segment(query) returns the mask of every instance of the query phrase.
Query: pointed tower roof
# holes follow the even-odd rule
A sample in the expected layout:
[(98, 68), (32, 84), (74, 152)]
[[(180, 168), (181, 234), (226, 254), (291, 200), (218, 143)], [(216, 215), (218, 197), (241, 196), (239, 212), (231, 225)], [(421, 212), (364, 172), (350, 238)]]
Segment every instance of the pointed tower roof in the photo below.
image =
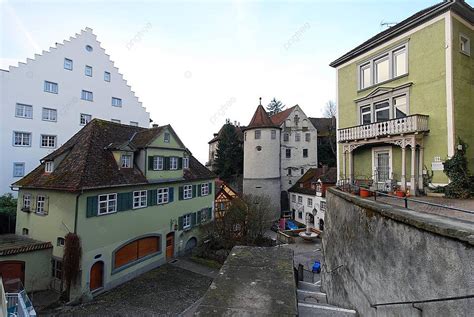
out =
[(247, 130), (257, 128), (279, 128), (278, 126), (273, 123), (268, 114), (265, 110), (261, 104), (257, 107), (257, 108), (249, 124), (242, 130)]

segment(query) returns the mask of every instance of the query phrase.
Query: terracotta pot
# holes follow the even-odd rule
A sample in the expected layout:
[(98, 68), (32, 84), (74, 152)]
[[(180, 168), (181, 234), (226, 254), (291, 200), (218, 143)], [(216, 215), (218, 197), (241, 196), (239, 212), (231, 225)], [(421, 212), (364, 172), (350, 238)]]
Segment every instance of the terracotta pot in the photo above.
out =
[(366, 189), (365, 188), (361, 188), (360, 191), (360, 197), (365, 198), (370, 196), (370, 192)]
[(402, 191), (397, 191), (396, 194), (397, 197), (404, 197), (405, 195), (406, 194)]

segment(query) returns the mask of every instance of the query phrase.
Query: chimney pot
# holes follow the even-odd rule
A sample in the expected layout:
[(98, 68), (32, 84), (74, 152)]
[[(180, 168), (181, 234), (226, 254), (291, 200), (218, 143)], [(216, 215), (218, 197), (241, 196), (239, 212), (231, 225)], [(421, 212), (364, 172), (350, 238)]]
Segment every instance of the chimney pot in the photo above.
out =
[(152, 125), (153, 128), (155, 128), (159, 127), (159, 125), (155, 123), (155, 124)]

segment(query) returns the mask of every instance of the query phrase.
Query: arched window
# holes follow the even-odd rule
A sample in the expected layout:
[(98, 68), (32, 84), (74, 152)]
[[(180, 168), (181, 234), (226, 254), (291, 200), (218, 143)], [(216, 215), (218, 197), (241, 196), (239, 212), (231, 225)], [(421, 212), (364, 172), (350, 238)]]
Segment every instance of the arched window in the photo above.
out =
[(161, 254), (161, 236), (157, 235), (158, 236), (148, 236), (134, 240), (120, 247), (114, 252), (113, 257), (113, 269), (115, 270), (127, 266), (127, 267), (153, 255)]

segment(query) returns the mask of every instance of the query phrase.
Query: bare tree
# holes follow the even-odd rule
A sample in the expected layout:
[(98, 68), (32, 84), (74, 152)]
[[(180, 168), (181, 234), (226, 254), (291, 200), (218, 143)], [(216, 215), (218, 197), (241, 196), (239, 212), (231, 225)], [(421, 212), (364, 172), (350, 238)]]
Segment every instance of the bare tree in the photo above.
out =
[(329, 127), (328, 126), (329, 138), (328, 137), (330, 148), (334, 156), (335, 155), (336, 155), (337, 150), (336, 131), (336, 122), (337, 108), (336, 104), (333, 100), (329, 100), (326, 104), (324, 109), (323, 112), (324, 117), (333, 119), (331, 121), (331, 123)]
[(323, 110), (323, 116), (327, 118), (336, 118), (337, 110), (336, 104), (333, 100), (329, 100), (326, 104)]

